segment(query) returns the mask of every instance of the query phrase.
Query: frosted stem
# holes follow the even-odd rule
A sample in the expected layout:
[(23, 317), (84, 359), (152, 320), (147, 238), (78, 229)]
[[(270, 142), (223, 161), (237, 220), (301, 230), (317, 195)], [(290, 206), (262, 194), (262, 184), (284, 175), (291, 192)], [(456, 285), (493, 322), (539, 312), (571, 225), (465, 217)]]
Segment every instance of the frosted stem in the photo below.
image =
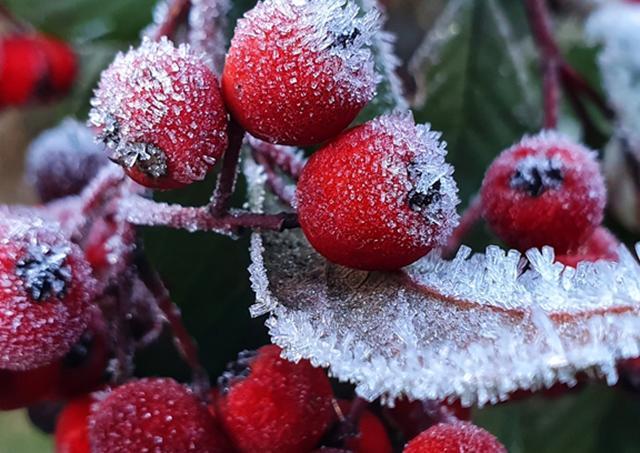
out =
[(452, 233), (443, 251), (443, 257), (453, 257), (459, 248), (465, 238), (481, 218), (482, 212), (481, 200), (479, 195), (475, 195), (462, 215), (458, 226)]
[(254, 150), (253, 155), (255, 161), (262, 166), (265, 172), (267, 180), (266, 179), (267, 184), (273, 193), (284, 203), (290, 206), (292, 205), (295, 192), (295, 185), (286, 182), (283, 177), (279, 175), (274, 167), (274, 162), (267, 157), (267, 155), (259, 153)]
[(219, 174), (215, 190), (210, 203), (209, 208), (211, 215), (215, 217), (222, 217), (228, 212), (230, 200), (233, 193), (238, 170), (238, 164), (240, 155), (240, 151), (245, 133), (244, 129), (237, 123), (232, 120), (229, 124), (229, 143), (223, 159), (222, 167)]
[(249, 143), (255, 154), (259, 154), (265, 157), (271, 161), (285, 173), (293, 179), (297, 180), (306, 162), (302, 151), (294, 147), (272, 144), (249, 136)]
[(27, 25), (21, 21), (11, 12), (7, 6), (0, 2), (0, 18), (4, 20), (13, 30), (14, 32), (21, 33), (26, 33), (31, 31), (31, 27)]
[(153, 40), (157, 41), (164, 36), (171, 37), (175, 32), (180, 23), (186, 18), (190, 4), (190, 0), (172, 0), (167, 8), (169, 8), (163, 22), (159, 24), (152, 38)]
[(207, 399), (210, 386), (209, 376), (206, 370), (202, 364), (199, 357), (197, 345), (185, 326), (184, 326), (179, 308), (174, 304), (161, 278), (144, 257), (139, 256), (136, 262), (138, 270), (142, 280), (154, 296), (160, 310), (171, 328), (175, 345), (181, 355), (191, 370), (194, 390), (203, 400)]
[(368, 407), (370, 403), (363, 398), (356, 396), (351, 403), (348, 413), (345, 414), (341, 411), (337, 401), (333, 400), (334, 409), (338, 417), (339, 423), (328, 438), (327, 443), (332, 446), (344, 446), (345, 441), (358, 435), (359, 431), (358, 427), (361, 416)]

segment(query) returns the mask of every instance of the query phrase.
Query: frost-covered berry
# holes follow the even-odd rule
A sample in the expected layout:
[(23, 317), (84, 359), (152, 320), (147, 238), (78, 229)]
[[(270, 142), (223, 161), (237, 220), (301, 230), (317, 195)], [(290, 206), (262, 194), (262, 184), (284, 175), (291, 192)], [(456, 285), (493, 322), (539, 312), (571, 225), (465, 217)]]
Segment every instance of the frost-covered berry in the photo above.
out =
[(0, 411), (12, 410), (25, 407), (33, 404), (55, 395), (59, 367), (57, 362), (37, 368), (23, 371), (13, 371), (0, 369)]
[(71, 88), (76, 76), (76, 56), (67, 44), (48, 36), (36, 35), (14, 35), (5, 37), (0, 40), (0, 106), (13, 105), (22, 105), (32, 101), (45, 101), (65, 93)]
[(261, 348), (255, 353), (242, 353), (237, 361), (232, 364), (219, 380), (221, 389), (217, 406), (219, 419), (238, 450), (243, 453), (261, 452), (266, 453), (297, 453), (311, 450), (318, 442), (329, 426), (333, 418), (332, 399), (332, 390), (329, 381), (323, 369), (315, 368), (305, 359), (297, 363), (290, 362), (280, 357), (281, 351), (278, 346), (270, 345)]
[[(383, 424), (379, 418), (370, 411), (366, 410), (361, 415), (358, 422), (357, 433), (353, 436), (346, 439), (345, 446), (353, 453), (392, 453), (393, 449), (389, 437)], [(345, 400), (341, 400), (337, 403), (343, 415), (349, 414), (351, 407), (351, 402)]]
[(453, 168), (445, 162), (445, 144), (439, 140), (441, 134), (431, 131), (427, 125), (415, 125), (411, 114), (394, 114), (383, 116), (345, 132), (314, 154), (303, 169), (297, 188), (297, 206), (302, 230), (313, 247), (330, 261), (350, 267), (367, 270), (392, 270), (410, 264), (447, 239), (459, 219), (455, 209), (458, 202), (456, 184), (452, 177)]
[(403, 453), (457, 453), (461, 452), (470, 453), (507, 453), (506, 448), (491, 434), (485, 430), (472, 424), (460, 422), (461, 423), (448, 424), (442, 423), (435, 425), (423, 432), (406, 445)]
[(618, 249), (620, 244), (616, 237), (605, 227), (599, 226), (595, 230), (584, 243), (580, 244), (577, 248), (569, 251), (565, 254), (556, 256), (556, 261), (560, 262), (568, 266), (575, 267), (581, 262), (594, 262), (599, 260), (618, 261)]
[(91, 453), (88, 434), (88, 418), (91, 412), (91, 407), (95, 402), (93, 395), (86, 395), (82, 397), (68, 402), (60, 414), (57, 421), (55, 431), (55, 448), (57, 453)]
[(15, 370), (25, 370), (45, 365), (63, 356), (80, 337), (87, 325), (95, 285), (88, 265), (81, 250), (69, 241), (59, 232), (56, 224), (51, 225), (43, 220), (5, 217), (0, 220), (0, 368)]
[(34, 187), (41, 201), (46, 202), (69, 195), (78, 194), (97, 173), (101, 167), (109, 163), (102, 145), (95, 143), (93, 133), (83, 124), (74, 119), (67, 118), (54, 128), (45, 131), (36, 138), (29, 146), (26, 159), (26, 174), (28, 182)]
[(605, 187), (595, 153), (559, 134), (543, 130), (539, 135), (525, 137), (518, 143), (501, 153), (489, 168), (482, 183), (481, 194), (483, 215), (494, 232), (510, 246), (523, 251), (533, 247), (553, 246), (557, 253), (563, 253), (585, 241), (602, 220), (606, 197)]
[(350, 0), (264, 0), (238, 21), (226, 60), (222, 78), (222, 88), (227, 106), (235, 119), (254, 136), (273, 143), (303, 146), (319, 143), (335, 136), (351, 123), (358, 113), (373, 97), (377, 81), (371, 51), (368, 47), (373, 34), (379, 32), (378, 15), (374, 10), (359, 18), (356, 4)]
[(164, 37), (159, 43), (144, 39), (140, 47), (118, 55), (110, 66), (103, 72), (91, 104), (90, 123), (98, 129), (99, 138), (112, 149), (111, 158), (124, 167), (131, 178), (148, 187), (166, 189), (181, 187), (204, 178), (224, 152), (227, 144), (227, 117), (216, 76), (207, 65), (204, 55), (193, 52), (187, 44), (176, 47)]
[(230, 452), (227, 442), (216, 426), (207, 409), (188, 388), (169, 378), (149, 378), (129, 382), (99, 397), (101, 399), (93, 407), (89, 420), (89, 439), (93, 453), (139, 452), (162, 453), (184, 453), (188, 452), (207, 453), (222, 453)]

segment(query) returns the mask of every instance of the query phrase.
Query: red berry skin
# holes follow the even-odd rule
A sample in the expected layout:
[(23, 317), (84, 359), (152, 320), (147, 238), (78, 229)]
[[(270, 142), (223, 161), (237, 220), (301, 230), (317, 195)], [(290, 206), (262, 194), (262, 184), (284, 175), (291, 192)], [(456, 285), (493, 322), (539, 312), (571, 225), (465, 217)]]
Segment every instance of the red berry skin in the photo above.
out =
[(56, 362), (42, 367), (24, 371), (20, 371), (0, 370), (0, 411), (7, 411), (25, 407), (49, 398), (55, 396), (56, 388), (58, 381), (59, 366)]
[(90, 304), (94, 296), (95, 283), (91, 275), (89, 266), (81, 250), (65, 238), (58, 230), (59, 225), (42, 220), (7, 216), (0, 220), (0, 273), (2, 284), (0, 290), (0, 368), (11, 370), (25, 370), (40, 367), (62, 357), (80, 337), (87, 325), (90, 314)]
[(620, 244), (616, 237), (605, 227), (599, 226), (595, 230), (587, 240), (575, 249), (571, 250), (566, 254), (557, 256), (555, 260), (568, 266), (575, 267), (581, 262), (594, 262), (600, 260), (605, 260), (614, 262), (618, 260), (618, 248)]
[(65, 42), (46, 36), (38, 35), (33, 38), (42, 50), (45, 56), (48, 66), (48, 84), (53, 95), (66, 93), (70, 90), (76, 78), (77, 70), (77, 58), (73, 50)]
[(510, 246), (523, 251), (533, 247), (552, 246), (558, 254), (562, 254), (586, 240), (602, 221), (606, 197), (604, 181), (594, 153), (556, 133), (544, 131), (537, 135), (525, 138), (500, 154), (487, 171), (481, 189), (483, 216), (495, 233)]
[(226, 104), (235, 120), (253, 135), (268, 142), (299, 146), (317, 144), (335, 136), (348, 126), (360, 111), (373, 97), (377, 81), (371, 52), (367, 47), (372, 36), (378, 29), (376, 13), (371, 13), (360, 19), (353, 19), (357, 8), (350, 1), (344, 10), (344, 2), (336, 0), (306, 1), (284, 0), (266, 0), (259, 3), (238, 22), (227, 56), (222, 77), (222, 89)]
[(164, 37), (159, 43), (145, 39), (139, 48), (117, 56), (112, 64), (103, 72), (92, 103), (90, 122), (97, 130), (100, 138), (113, 150), (111, 158), (123, 166), (131, 178), (147, 187), (159, 189), (179, 188), (204, 178), (223, 154), (227, 145), (227, 116), (216, 76), (208, 66), (204, 54), (194, 54), (186, 44), (176, 48)]
[(181, 453), (190, 452), (207, 453), (225, 453), (231, 451), (226, 440), (218, 430), (205, 405), (201, 403), (189, 389), (169, 378), (147, 378), (127, 383), (102, 396), (94, 406), (89, 419), (89, 436), (92, 453), (126, 453), (130, 452)]
[(444, 242), (459, 220), (455, 208), (458, 202), (456, 184), (452, 177), (453, 168), (444, 161), (445, 150), (438, 133), (429, 131), (427, 126), (416, 126), (410, 115), (394, 114), (381, 117), (345, 132), (315, 153), (304, 167), (298, 183), (296, 195), (298, 213), (302, 230), (313, 247), (328, 260), (349, 267), (366, 270), (394, 270), (413, 262)]
[(507, 453), (506, 449), (495, 437), (485, 430), (472, 424), (460, 422), (460, 423), (449, 424), (441, 423), (433, 426), (428, 429), (409, 442), (403, 451), (405, 453), (457, 453), (461, 452), (470, 453)]
[(47, 62), (41, 50), (36, 47), (32, 37), (16, 35), (3, 38), (0, 42), (0, 106), (17, 106), (25, 104), (34, 99), (38, 86), (46, 80), (48, 68)]
[[(392, 453), (393, 449), (388, 435), (384, 426), (378, 417), (366, 409), (361, 415), (358, 424), (358, 434), (346, 440), (345, 445), (348, 449), (354, 453)], [(351, 406), (351, 402), (341, 399), (338, 403), (343, 414), (348, 414)]]
[(259, 349), (254, 357), (241, 359), (238, 364), (250, 367), (241, 374), (249, 373), (244, 377), (224, 375), (222, 379), (227, 379), (230, 386), (223, 388), (219, 396), (217, 407), (219, 419), (238, 451), (245, 453), (255, 452), (272, 453), (298, 453), (311, 451), (317, 444), (333, 420), (332, 391), (329, 381), (323, 369), (315, 368), (306, 359), (296, 363), (290, 362), (280, 357), (281, 349), (273, 344)]
[(86, 395), (82, 397), (68, 402), (60, 414), (56, 425), (55, 436), (55, 453), (91, 453), (88, 430), (88, 421), (91, 411), (91, 407), (95, 402), (93, 395)]

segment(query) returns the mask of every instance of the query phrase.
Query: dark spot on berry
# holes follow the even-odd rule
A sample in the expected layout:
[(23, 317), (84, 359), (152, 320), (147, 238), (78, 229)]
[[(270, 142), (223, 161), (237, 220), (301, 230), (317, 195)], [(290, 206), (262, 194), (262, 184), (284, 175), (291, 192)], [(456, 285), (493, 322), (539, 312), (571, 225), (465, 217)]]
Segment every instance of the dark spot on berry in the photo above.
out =
[(533, 157), (527, 157), (520, 162), (510, 180), (510, 187), (514, 189), (523, 191), (533, 197), (537, 197), (543, 194), (545, 191), (559, 187), (562, 183), (564, 178), (563, 173), (562, 164), (559, 160), (550, 158), (541, 159)]
[(331, 47), (340, 47), (345, 49), (351, 46), (355, 40), (361, 33), (359, 29), (355, 28), (349, 33), (343, 33), (336, 36), (334, 42)]
[(440, 201), (442, 196), (440, 191), (441, 189), (441, 183), (439, 179), (430, 186), (426, 192), (422, 192), (414, 189), (409, 192), (409, 205), (411, 209), (417, 212), (421, 212), (436, 203), (436, 204)]
[(168, 174), (168, 168), (166, 154), (158, 147), (152, 144), (144, 143), (120, 143), (115, 149), (110, 159), (116, 163), (126, 168), (131, 168), (135, 167), (150, 178), (159, 178)]
[(95, 342), (95, 335), (90, 331), (88, 330), (84, 332), (79, 341), (74, 344), (66, 355), (62, 358), (62, 363), (64, 367), (75, 368), (82, 366), (90, 355), (92, 349)]
[(117, 148), (120, 142), (120, 128), (119, 124), (116, 119), (112, 115), (108, 115), (106, 119), (105, 124), (101, 131), (97, 136), (97, 138), (111, 148)]
[(226, 369), (218, 379), (218, 387), (223, 394), (227, 394), (233, 384), (249, 376), (251, 370), (250, 366), (258, 351), (248, 351), (246, 350), (239, 353), (237, 360), (229, 363)]
[(21, 278), (26, 289), (29, 293), (33, 300), (39, 302), (50, 297), (62, 298), (65, 294), (69, 283), (72, 277), (70, 266), (66, 262), (69, 251), (67, 247), (50, 247), (46, 245), (33, 244), (28, 247), (26, 256), (18, 261), (16, 265), (16, 275)]

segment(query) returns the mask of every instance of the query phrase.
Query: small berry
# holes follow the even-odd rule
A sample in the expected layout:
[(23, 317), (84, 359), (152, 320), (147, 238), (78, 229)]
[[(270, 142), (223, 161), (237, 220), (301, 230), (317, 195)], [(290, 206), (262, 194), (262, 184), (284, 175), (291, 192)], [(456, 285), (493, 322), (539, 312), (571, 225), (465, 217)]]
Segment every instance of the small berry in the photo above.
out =
[[(394, 428), (400, 431), (405, 439), (410, 439), (416, 436), (427, 428), (433, 424), (433, 411), (432, 402), (424, 402), (420, 400), (410, 400), (406, 398), (402, 398), (395, 401), (394, 407), (384, 408), (386, 419), (390, 421)], [(471, 409), (463, 407), (458, 399), (452, 403), (442, 402), (440, 410), (446, 411), (460, 420), (467, 421), (471, 419)]]
[(108, 161), (104, 151), (104, 146), (95, 143), (93, 134), (86, 126), (71, 118), (67, 118), (57, 126), (42, 133), (30, 144), (27, 154), (26, 163), (26, 173), (28, 181), (36, 190), (42, 202), (46, 202), (66, 196), (78, 194)]
[(95, 402), (93, 395), (86, 395), (86, 396), (70, 401), (64, 408), (60, 414), (56, 425), (55, 434), (55, 443), (56, 453), (91, 453), (88, 430), (88, 421), (91, 411), (91, 407)]
[[(378, 417), (366, 409), (361, 415), (358, 424), (358, 431), (356, 435), (345, 440), (345, 446), (354, 453), (392, 453), (393, 449), (388, 435), (384, 426)], [(341, 412), (345, 415), (349, 413), (351, 405), (349, 401), (341, 400), (338, 402)]]
[(55, 395), (58, 373), (58, 363), (53, 363), (42, 367), (23, 371), (13, 371), (0, 369), (0, 411), (12, 410), (25, 407), (46, 399)]
[(297, 188), (297, 206), (302, 230), (313, 247), (328, 260), (345, 266), (367, 270), (394, 270), (413, 262), (447, 239), (459, 219), (455, 209), (458, 202), (456, 184), (452, 177), (453, 168), (445, 162), (445, 144), (439, 141), (440, 134), (429, 130), (429, 126), (415, 125), (411, 114), (394, 114), (381, 117), (345, 132), (313, 155), (303, 169)]
[(90, 121), (98, 130), (99, 137), (113, 152), (111, 158), (124, 167), (131, 178), (148, 187), (162, 189), (178, 188), (203, 179), (224, 152), (227, 144), (227, 118), (216, 76), (207, 65), (204, 55), (193, 53), (188, 45), (174, 46), (164, 37), (159, 43), (145, 39), (139, 48), (118, 55), (112, 64), (103, 72), (93, 100)]
[(331, 385), (324, 371), (319, 368), (314, 368), (306, 359), (296, 363), (290, 362), (280, 357), (281, 351), (278, 346), (271, 345), (260, 348), (255, 354), (242, 353), (238, 361), (233, 363), (220, 379), (221, 390), (217, 406), (219, 419), (238, 450), (243, 453), (258, 452), (298, 453), (312, 450), (328, 428), (333, 418)]
[(494, 232), (510, 246), (523, 251), (533, 247), (552, 246), (561, 254), (583, 242), (602, 221), (606, 197), (606, 191), (595, 153), (556, 133), (544, 131), (538, 135), (525, 138), (500, 154), (489, 168), (482, 183), (481, 196), (484, 217)]
[(5, 217), (0, 219), (0, 273), (1, 277), (0, 300), (0, 368), (12, 370), (24, 370), (43, 366), (63, 356), (80, 337), (87, 325), (95, 285), (88, 265), (81, 250), (56, 230), (57, 226), (38, 219), (27, 219), (16, 217)]
[(467, 453), (507, 453), (506, 449), (495, 437), (485, 430), (479, 427), (469, 423), (459, 422), (461, 423), (449, 424), (441, 423), (433, 426), (420, 434), (410, 442), (404, 449), (404, 453), (458, 453), (463, 451)]
[(575, 267), (581, 262), (594, 262), (599, 260), (618, 261), (618, 248), (620, 243), (610, 231), (604, 227), (601, 226), (596, 228), (587, 240), (575, 249), (571, 250), (566, 254), (557, 256), (555, 260), (568, 266)]
[(102, 397), (94, 406), (89, 419), (89, 438), (93, 453), (124, 453), (133, 452), (180, 453), (190, 452), (207, 453), (230, 452), (227, 442), (218, 430), (207, 409), (188, 388), (169, 378), (149, 378), (130, 382), (116, 388)]
[(322, 142), (336, 135), (349, 125), (359, 112), (373, 97), (377, 81), (371, 52), (368, 47), (373, 35), (379, 31), (378, 16), (375, 11), (358, 18), (358, 8), (352, 0), (266, 0), (259, 3), (238, 22), (226, 60), (222, 78), (222, 88), (226, 103), (234, 118), (253, 135), (268, 142), (300, 146), (305, 146)]

